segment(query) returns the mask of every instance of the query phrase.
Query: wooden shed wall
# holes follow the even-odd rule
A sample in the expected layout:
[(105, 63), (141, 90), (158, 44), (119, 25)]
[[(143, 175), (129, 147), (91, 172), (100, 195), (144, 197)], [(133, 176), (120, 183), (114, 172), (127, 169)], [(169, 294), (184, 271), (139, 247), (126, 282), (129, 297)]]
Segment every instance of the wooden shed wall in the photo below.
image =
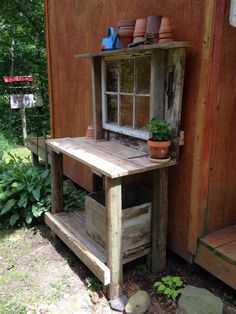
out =
[[(169, 211), (169, 226), (168, 241), (171, 248), (185, 258), (191, 261), (191, 256), (187, 251), (188, 232), (191, 185), (195, 131), (196, 114), (202, 54), (202, 44), (205, 39), (203, 34), (205, 13), (205, 6), (208, 1), (202, 0), (167, 0), (88, 0), (45, 0), (47, 33), (47, 41), (49, 68), (52, 133), (53, 137), (83, 136), (88, 125), (92, 123), (92, 105), (90, 61), (74, 59), (74, 54), (86, 52), (94, 52), (100, 49), (101, 38), (105, 36), (108, 25), (116, 25), (117, 20), (143, 17), (154, 14), (168, 15), (172, 17), (176, 40), (192, 42), (193, 47), (188, 50), (185, 82), (183, 98), (182, 123), (182, 128), (185, 132), (185, 146), (181, 148), (179, 166), (170, 170)], [(90, 190), (90, 173), (84, 166), (81, 176), (81, 166), (75, 161), (65, 160), (66, 174), (86, 188)]]
[(236, 67), (236, 28), (230, 26), (228, 21), (230, 6), (230, 1), (227, 1), (222, 32), (221, 50), (219, 66), (219, 78), (218, 91), (215, 105), (213, 138), (210, 168), (208, 199), (207, 212), (206, 233), (235, 224), (236, 224), (236, 139), (236, 77), (235, 73)]

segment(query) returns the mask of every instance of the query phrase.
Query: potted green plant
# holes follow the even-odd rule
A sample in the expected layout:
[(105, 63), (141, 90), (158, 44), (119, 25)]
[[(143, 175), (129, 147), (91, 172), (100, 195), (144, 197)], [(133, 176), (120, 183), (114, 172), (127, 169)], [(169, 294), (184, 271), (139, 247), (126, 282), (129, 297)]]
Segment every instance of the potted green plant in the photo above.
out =
[(150, 157), (153, 159), (164, 159), (168, 158), (169, 150), (169, 148), (171, 144), (171, 135), (172, 133), (170, 128), (170, 124), (168, 121), (155, 118), (153, 118), (148, 124), (148, 128), (149, 130), (152, 134), (152, 138), (151, 138), (147, 141), (148, 147), (149, 145)]

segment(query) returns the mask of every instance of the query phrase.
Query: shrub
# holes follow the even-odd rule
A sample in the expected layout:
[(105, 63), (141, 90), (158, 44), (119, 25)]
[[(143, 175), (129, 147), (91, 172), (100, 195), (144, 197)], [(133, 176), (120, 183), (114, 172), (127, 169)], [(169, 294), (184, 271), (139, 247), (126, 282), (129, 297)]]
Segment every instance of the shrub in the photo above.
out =
[(42, 169), (33, 167), (30, 163), (25, 163), (22, 157), (18, 157), (8, 152), (10, 158), (7, 163), (3, 158), (3, 153), (0, 154), (0, 219), (5, 222), (9, 222), (12, 226), (19, 222), (21, 224), (24, 220), (28, 225), (32, 222), (33, 218), (38, 218), (51, 207), (51, 190), (49, 170)]

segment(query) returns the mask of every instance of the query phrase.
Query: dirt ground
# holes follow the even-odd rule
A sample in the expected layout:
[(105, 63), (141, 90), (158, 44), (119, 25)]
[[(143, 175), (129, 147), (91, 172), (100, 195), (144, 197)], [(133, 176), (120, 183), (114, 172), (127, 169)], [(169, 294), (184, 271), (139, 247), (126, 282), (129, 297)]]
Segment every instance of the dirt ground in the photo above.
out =
[[(33, 314), (37, 313), (44, 314), (103, 314), (118, 313), (111, 310), (107, 300), (101, 291), (99, 283), (93, 275), (77, 257), (63, 244), (58, 245), (54, 241), (47, 226), (42, 224), (31, 228), (5, 229), (0, 229), (0, 314)], [(190, 265), (172, 253), (168, 251), (167, 267), (166, 271), (156, 276), (149, 273), (145, 263), (145, 259), (140, 259), (125, 266), (124, 271), (124, 293), (130, 296), (139, 289), (144, 289), (151, 295), (152, 304), (147, 313), (169, 313), (178, 313), (176, 302), (167, 300), (153, 291), (153, 283), (167, 274), (181, 276), (185, 284), (190, 284), (208, 289), (221, 298), (225, 305), (225, 313), (236, 313), (236, 293), (231, 289), (196, 265)]]

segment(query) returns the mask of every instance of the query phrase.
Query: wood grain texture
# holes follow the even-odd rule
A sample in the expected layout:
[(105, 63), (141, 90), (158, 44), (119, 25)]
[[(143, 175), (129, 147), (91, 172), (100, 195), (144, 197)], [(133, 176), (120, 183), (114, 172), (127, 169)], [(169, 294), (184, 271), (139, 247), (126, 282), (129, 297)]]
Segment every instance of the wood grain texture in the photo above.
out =
[(216, 252), (211, 250), (205, 246), (200, 243), (199, 244), (197, 254), (194, 261), (199, 265), (208, 271), (216, 277), (223, 281), (234, 289), (236, 289), (236, 265), (233, 264), (226, 260), (221, 256), (219, 256)]
[(108, 295), (111, 300), (117, 298), (123, 294), (123, 290), (122, 286), (123, 282), (122, 257), (122, 204), (121, 181), (119, 178), (115, 179), (111, 179), (106, 177), (105, 180), (105, 204), (107, 213), (106, 217), (107, 227), (107, 264), (109, 268), (111, 273), (111, 277), (110, 284), (108, 290)]
[(235, 144), (236, 140), (236, 78), (235, 74), (236, 62), (235, 52), (236, 50), (236, 28), (229, 25), (228, 21), (230, 1), (227, 1), (226, 9), (224, 12), (224, 22), (222, 28), (222, 39), (219, 43), (217, 37), (217, 42), (221, 47), (221, 53), (220, 60), (218, 64), (219, 68), (219, 73), (218, 92), (216, 98), (215, 107), (212, 151), (210, 165), (209, 187), (207, 213), (207, 220), (206, 231), (207, 233), (236, 223), (236, 213), (235, 209), (236, 197), (235, 189), (236, 183), (236, 166), (235, 162), (236, 156), (236, 148)]
[(70, 249), (78, 256), (81, 260), (98, 278), (104, 285), (108, 285), (110, 282), (110, 272), (109, 268), (105, 265), (102, 259), (104, 259), (104, 255), (102, 255), (102, 250), (95, 244), (93, 245), (92, 241), (86, 234), (86, 232), (78, 219), (75, 221), (75, 216), (70, 213), (65, 213), (57, 214), (53, 215), (49, 213), (45, 213), (45, 222)]
[(167, 230), (168, 208), (168, 198), (167, 194), (168, 186), (168, 169), (161, 169), (153, 171), (153, 191), (152, 214), (152, 238), (151, 269), (153, 273), (159, 272), (164, 270), (166, 265), (166, 242)]
[(205, 245), (215, 249), (219, 247), (230, 243), (236, 241), (236, 225), (235, 225), (216, 231), (212, 232), (201, 238), (201, 243), (202, 241)]
[[(175, 41), (188, 41), (192, 43), (192, 48), (188, 49), (186, 64), (187, 64), (183, 97), (183, 105), (181, 129), (185, 130), (185, 145), (180, 152), (179, 166), (169, 171), (170, 177), (169, 191), (170, 199), (168, 242), (170, 247), (186, 259), (191, 261), (191, 256), (187, 251), (188, 229), (190, 198), (190, 188), (193, 154), (193, 142), (195, 130), (198, 86), (199, 82), (201, 56), (203, 36), (203, 25), (205, 6), (205, 0), (176, 1), (156, 0), (145, 1), (141, 0), (109, 0), (89, 1), (89, 6), (87, 0), (45, 0), (47, 16), (47, 31), (48, 35), (47, 50), (50, 54), (49, 63), (50, 63), (49, 72), (50, 89), (52, 96), (50, 100), (53, 137), (78, 136), (83, 136), (88, 125), (92, 124), (92, 105), (91, 64), (89, 60), (75, 60), (74, 55), (80, 53), (95, 52), (100, 49), (101, 38), (105, 36), (109, 25), (115, 26), (119, 19), (131, 19), (156, 14), (172, 17)], [(89, 190), (91, 189), (89, 170), (83, 166), (69, 158), (64, 158), (64, 164), (65, 174)], [(97, 19), (100, 15), (103, 19)]]

